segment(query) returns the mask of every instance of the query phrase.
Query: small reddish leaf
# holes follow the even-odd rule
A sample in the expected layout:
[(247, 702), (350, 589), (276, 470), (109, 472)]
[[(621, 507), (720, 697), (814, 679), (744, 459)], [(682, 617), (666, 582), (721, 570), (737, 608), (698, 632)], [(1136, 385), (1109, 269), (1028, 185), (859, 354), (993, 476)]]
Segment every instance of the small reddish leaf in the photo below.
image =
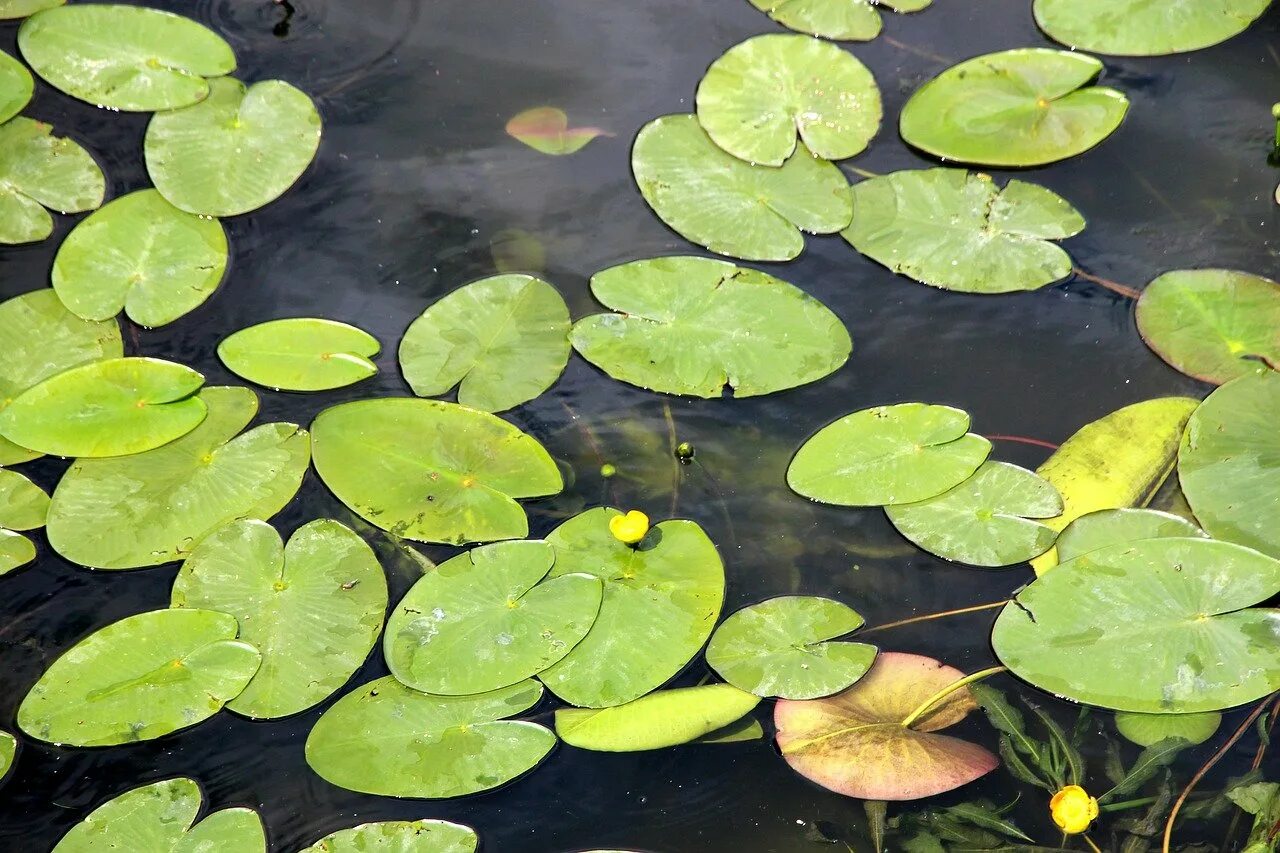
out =
[(541, 153), (557, 156), (571, 154), (579, 150), (598, 136), (613, 136), (613, 134), (597, 127), (569, 128), (567, 114), (557, 107), (536, 107), (521, 112), (511, 118), (506, 125), (507, 134)]

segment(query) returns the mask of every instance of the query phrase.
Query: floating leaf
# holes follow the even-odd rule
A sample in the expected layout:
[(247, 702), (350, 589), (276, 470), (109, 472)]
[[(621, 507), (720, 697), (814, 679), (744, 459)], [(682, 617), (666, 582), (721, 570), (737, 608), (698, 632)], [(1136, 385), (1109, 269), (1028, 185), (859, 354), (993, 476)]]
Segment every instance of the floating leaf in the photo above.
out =
[(784, 261), (797, 257), (805, 247), (802, 233), (829, 234), (848, 226), (853, 214), (845, 177), (835, 165), (814, 157), (802, 143), (781, 168), (751, 165), (721, 150), (707, 135), (693, 114), (661, 116), (640, 129), (632, 153), (632, 170), (642, 195), (661, 220), (686, 239), (719, 254), (756, 261)]
[(904, 403), (859, 410), (822, 428), (799, 449), (788, 467), (787, 482), (794, 491), (815, 501), (848, 506), (874, 506), (912, 503), (940, 495), (972, 476), (992, 449), (989, 440), (967, 432), (971, 420), (966, 412), (950, 407), (920, 403)]
[(157, 114), (147, 127), (144, 150), (147, 169), (157, 189), (170, 203), (187, 212), (211, 216), (231, 216), (255, 210), (278, 198), (301, 176), (314, 157), (321, 137), (321, 120), (310, 97), (282, 80), (264, 81), (248, 87), (232, 77), (209, 80), (209, 95), (204, 101), (183, 109)]
[(1219, 728), (1222, 717), (1221, 713), (1213, 712), (1186, 714), (1151, 714), (1127, 712), (1117, 712), (1115, 721), (1121, 736), (1140, 746), (1147, 748), (1172, 737), (1183, 740), (1192, 745), (1200, 744), (1209, 739)]
[(1202, 537), (1208, 536), (1192, 523), (1178, 516), (1154, 510), (1122, 508), (1096, 511), (1082, 516), (1071, 522), (1058, 537), (1056, 543), (1057, 559), (1064, 562), (1106, 546), (1153, 538)]
[(309, 461), (309, 435), (289, 423), (268, 423), (238, 435), (257, 413), (257, 396), (242, 387), (209, 387), (198, 395), (210, 412), (205, 421), (191, 433), (163, 447), (137, 455), (111, 459), (79, 459), (64, 476), (54, 494), (46, 531), (51, 545), (61, 556), (83, 565), (108, 569), (138, 568), (184, 558), (209, 532), (240, 518), (270, 518), (296, 494)]
[(481, 546), (452, 558), (418, 580), (391, 613), (384, 641), (387, 664), (398, 680), (415, 689), (433, 694), (461, 695), (489, 692), (528, 679), (560, 660), (587, 635), (601, 606), (601, 579), (588, 574), (569, 574), (543, 581), (556, 559), (552, 545), (541, 541), (513, 541)]
[(760, 740), (764, 738), (764, 731), (760, 722), (755, 717), (744, 717), (708, 734), (695, 739), (690, 743), (701, 744), (724, 744)]
[(227, 612), (237, 618), (243, 639), (262, 653), (262, 667), (242, 693), (227, 704), (228, 709), (252, 718), (277, 718), (301, 712), (333, 694), (364, 662), (380, 634), (388, 600), (386, 577), (373, 551), (360, 537), (336, 521), (322, 518), (302, 526), (290, 537), (287, 548), (272, 526), (260, 520), (236, 520), (205, 537), (186, 560), (174, 582), (171, 606)]
[(1042, 553), (1054, 544), (1057, 531), (1035, 520), (1059, 515), (1063, 508), (1062, 500), (1051, 484), (1028, 470), (1003, 462), (985, 461), (971, 477), (943, 494), (920, 502), (886, 507), (889, 519), (904, 536), (923, 549), (945, 559), (977, 566), (999, 567), (1023, 562)]
[(53, 136), (51, 125), (19, 116), (0, 125), (0, 244), (20, 244), (43, 240), (52, 233), (53, 220), (47, 208), (66, 214), (94, 209), (102, 203), (105, 191), (105, 179), (100, 168), (87, 151), (70, 139)]
[(919, 11), (930, 5), (931, 0), (750, 0), (753, 6), (768, 14), (775, 21), (793, 30), (828, 39), (866, 41), (875, 38), (881, 31), (882, 23), (879, 9), (887, 8), (902, 13)]
[(10, 530), (29, 530), (43, 527), (47, 516), (49, 504), (49, 497), (44, 491), (24, 476), (16, 472), (0, 468), (0, 528), (6, 528)]
[(400, 684), (390, 676), (372, 682), (343, 697), (320, 717), (306, 741), (306, 760), (313, 770), (332, 784), (349, 790), (395, 797), (440, 798), (463, 796), (494, 788), (512, 780), (536, 766), (553, 748), (557, 739), (551, 731), (532, 722), (503, 720), (535, 705), (542, 695), (542, 685), (528, 681), (480, 695), (451, 697), (423, 694)]
[(529, 532), (525, 512), (515, 500), (558, 493), (563, 485), (559, 470), (540, 443), (501, 418), (451, 403), (407, 398), (384, 398), (343, 404), (322, 411), (313, 424), (315, 469), (338, 498), (367, 521), (398, 536), (421, 541), (457, 544), (523, 537)]
[(0, 0), (0, 20), (7, 20), (23, 18), (41, 10), (61, 5), (67, 0)]
[(597, 127), (569, 128), (567, 115), (562, 109), (545, 106), (532, 108), (521, 112), (509, 119), (505, 129), (507, 134), (535, 150), (548, 155), (559, 156), (575, 153), (597, 137), (614, 135)]
[(415, 821), (389, 821), (364, 824), (330, 834), (304, 849), (301, 853), (474, 853), (479, 843), (476, 833), (469, 827), (441, 820), (419, 820)]
[(628, 752), (653, 750), (687, 743), (724, 727), (746, 715), (760, 702), (760, 697), (727, 684), (709, 684), (695, 687), (657, 691), (621, 706), (602, 709), (562, 708), (555, 712), (555, 731), (564, 742), (581, 749), (611, 752)]
[(707, 648), (706, 659), (711, 668), (732, 685), (762, 697), (781, 697), (789, 699), (809, 699), (827, 696), (845, 689), (865, 674), (876, 657), (875, 646), (852, 642), (826, 642), (856, 630), (865, 621), (858, 613), (836, 600), (811, 596), (785, 596), (771, 599), (742, 609), (729, 616), (716, 630)]
[(203, 101), (211, 89), (205, 78), (223, 76), (236, 68), (233, 50), (221, 37), (202, 25), (183, 16), (139, 6), (106, 4), (79, 4), (45, 10), (26, 19), (19, 30), (18, 43), (25, 59), (47, 83), (74, 97), (112, 110), (147, 111), (176, 109)]
[(696, 92), (697, 120), (707, 134), (723, 150), (748, 163), (781, 166), (797, 150), (797, 136), (812, 155), (829, 160), (846, 159), (863, 151), (879, 129), (882, 113), (880, 93), (872, 74), (858, 59), (835, 44), (804, 35), (770, 34), (756, 36), (732, 47), (710, 65)]
[(53, 376), (23, 392), (0, 413), (0, 433), (10, 442), (42, 453), (80, 457), (105, 457), (139, 453), (159, 447), (193, 431), (206, 417), (206, 406), (195, 394), (203, 382), (203, 375), (181, 364), (152, 358), (120, 358), (86, 363)]
[(1065, 200), (1046, 188), (1013, 179), (1001, 190), (989, 176), (953, 169), (937, 169), (902, 171), (856, 183), (852, 189), (855, 212), (852, 224), (841, 234), (856, 250), (898, 273), (935, 287), (974, 293), (999, 293), (1035, 289), (1059, 280), (1072, 272), (1070, 255), (1051, 241), (1073, 236), (1085, 228), (1084, 218)]
[(54, 260), (52, 283), (60, 299), (73, 313), (85, 319), (107, 320), (124, 310), (133, 321), (148, 328), (165, 325), (195, 309), (211, 296), (223, 277), (229, 255), (225, 232), (217, 220), (196, 216), (175, 208), (152, 188), (115, 199), (79, 223), (62, 243)]
[(249, 808), (229, 808), (212, 813), (196, 824), (171, 848), (170, 853), (209, 853), (214, 850), (220, 853), (266, 853), (267, 848), (265, 832), (260, 816)]
[[(4, 51), (0, 51), (0, 123), (6, 122), (21, 111), (31, 99), (34, 89), (34, 80), (24, 65)], [(0, 11), (4, 7), (0, 3)]]
[(613, 508), (594, 508), (569, 519), (546, 536), (557, 552), (550, 578), (576, 573), (594, 574), (604, 582), (603, 600), (596, 622), (585, 638), (564, 659), (539, 675), (548, 688), (566, 702), (591, 709), (625, 704), (655, 689), (677, 674), (707, 641), (721, 610), (725, 585), (724, 567), (716, 548), (699, 525), (687, 520), (668, 520), (657, 525), (634, 547), (617, 540), (609, 530), (609, 520), (621, 514)]
[(34, 544), (26, 537), (13, 531), (0, 528), (0, 576), (31, 562), (35, 559), (36, 551)]
[(1215, 385), (1280, 364), (1280, 284), (1262, 277), (1229, 270), (1199, 269), (1168, 272), (1154, 279), (1141, 294), (1136, 309), (1137, 327), (1145, 342), (1165, 361), (1183, 373)]
[(227, 614), (204, 610), (156, 610), (124, 618), (84, 638), (54, 662), (25, 697), (18, 710), (18, 726), (29, 735), (58, 745), (85, 746), (114, 745), (154, 739), (204, 721), (242, 691), (259, 667), (260, 655), (252, 645), (237, 639), (237, 619)]
[(17, 740), (13, 735), (6, 731), (0, 731), (0, 782), (6, 777), (13, 764), (18, 744)]
[(1037, 166), (1057, 161), (1085, 152), (1110, 135), (1122, 121), (1130, 103), (1124, 94), (1114, 89), (1088, 85), (1103, 71), (1103, 64), (1092, 57), (1066, 51), (1038, 48), (1024, 48), (982, 55), (951, 67), (921, 87), (905, 104), (900, 119), (900, 134), (911, 145), (944, 159), (993, 166)]
[(553, 385), (567, 363), (570, 348), (567, 338), (570, 326), (569, 309), (551, 284), (529, 275), (508, 274), (481, 279), (452, 292), (427, 308), (408, 328), (398, 350), (402, 372), (416, 395), (426, 397), (443, 394), (458, 385), (458, 403), (485, 411), (504, 411), (535, 398)]
[(911, 800), (943, 793), (973, 781), (1000, 766), (997, 757), (978, 745), (935, 733), (959, 722), (978, 706), (967, 689), (958, 689), (907, 728), (901, 722), (936, 693), (963, 677), (963, 673), (930, 658), (909, 654), (882, 651), (867, 675), (841, 694), (829, 698), (803, 701), (778, 700), (774, 718), (779, 749), (792, 769), (820, 785), (847, 796), (873, 800)]
[(378, 368), (369, 360), (380, 352), (380, 344), (375, 338), (357, 327), (331, 320), (314, 318), (290, 318), (261, 323), (235, 332), (220, 343), (217, 352), (224, 365), (241, 378), (276, 390), (305, 391), (331, 390), (353, 384), (375, 374)]
[(1037, 24), (1054, 40), (1079, 50), (1115, 55), (1151, 56), (1192, 51), (1218, 44), (1242, 32), (1269, 7), (1271, 0), (1036, 0), (1033, 7)]
[(581, 355), (616, 379), (660, 392), (719, 398), (728, 384), (736, 397), (755, 396), (792, 388), (827, 376), (847, 361), (852, 342), (841, 320), (821, 303), (784, 280), (727, 262), (697, 257), (664, 257), (631, 262), (599, 272), (591, 280), (592, 293), (601, 303), (617, 312), (589, 316), (575, 323), (570, 340)]
[(1280, 610), (1250, 607), (1280, 592), (1280, 562), (1235, 544), (1196, 538), (1146, 539), (1096, 550), (1061, 565), (1022, 590), (997, 618), (991, 639), (998, 657), (1018, 676), (1059, 696), (1112, 709), (1150, 713), (1185, 713), (1218, 710), (1250, 702), (1280, 688)]

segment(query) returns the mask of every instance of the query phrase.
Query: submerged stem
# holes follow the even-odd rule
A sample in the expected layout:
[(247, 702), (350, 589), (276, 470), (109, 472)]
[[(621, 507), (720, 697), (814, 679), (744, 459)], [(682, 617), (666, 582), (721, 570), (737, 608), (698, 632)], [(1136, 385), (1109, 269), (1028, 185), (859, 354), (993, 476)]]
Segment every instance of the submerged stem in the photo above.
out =
[(904, 718), (901, 724), (904, 728), (908, 728), (925, 714), (952, 694), (968, 685), (1008, 670), (1006, 666), (995, 666), (965, 676), (951, 683), (933, 695)]
[(889, 629), (951, 616), (960, 615), (1002, 607), (1009, 603), (1009, 599), (1000, 601), (916, 616), (872, 627), (859, 632), (860, 636)]
[(663, 411), (668, 431), (669, 445), (669, 452), (674, 464), (672, 491), (670, 505), (669, 516), (675, 517), (678, 505), (680, 483), (682, 475), (682, 466), (676, 451), (678, 441), (674, 419), (669, 403), (663, 401)]
[(1072, 271), (1076, 277), (1086, 280), (1127, 298), (1136, 300), (1140, 297), (1141, 291), (1089, 273), (1077, 267), (1073, 267)]

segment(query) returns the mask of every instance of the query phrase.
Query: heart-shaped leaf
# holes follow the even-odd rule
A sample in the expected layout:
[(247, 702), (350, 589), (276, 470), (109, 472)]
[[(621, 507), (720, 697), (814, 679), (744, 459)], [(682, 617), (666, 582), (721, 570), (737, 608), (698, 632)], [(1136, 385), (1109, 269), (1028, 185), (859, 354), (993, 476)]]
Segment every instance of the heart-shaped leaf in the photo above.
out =
[(105, 179), (101, 170), (88, 152), (70, 139), (53, 136), (51, 125), (18, 116), (0, 125), (0, 244), (20, 244), (43, 240), (52, 233), (53, 220), (47, 208), (66, 214), (91, 210), (102, 204), (105, 191)]
[(34, 89), (34, 80), (24, 65), (4, 51), (0, 51), (0, 125), (21, 112), (31, 99)]
[(880, 33), (882, 26), (881, 16), (878, 10), (887, 8), (897, 12), (918, 12), (930, 5), (931, 0), (750, 0), (753, 6), (765, 12), (775, 21), (793, 30), (829, 39), (865, 41), (873, 39)]
[(1182, 517), (1154, 510), (1122, 508), (1096, 511), (1082, 516), (1069, 524), (1056, 539), (1057, 559), (1063, 562), (1107, 546), (1153, 538), (1208, 537), (1202, 530)]
[(593, 127), (569, 128), (567, 115), (562, 109), (545, 106), (532, 108), (521, 112), (509, 119), (505, 129), (508, 135), (541, 153), (558, 156), (575, 153), (597, 137), (614, 135), (599, 128)]
[(378, 368), (369, 360), (380, 352), (380, 344), (374, 337), (360, 329), (344, 323), (319, 318), (290, 318), (265, 322), (237, 331), (223, 340), (218, 347), (219, 358), (234, 373), (247, 380), (276, 390), (319, 391), (344, 387), (374, 375)]
[(1099, 53), (1132, 56), (1151, 56), (1192, 51), (1218, 44), (1242, 32), (1270, 6), (1271, 0), (1036, 0), (1033, 7), (1037, 24), (1052, 38), (1075, 49)]
[(331, 833), (304, 849), (301, 853), (474, 853), (479, 843), (477, 834), (469, 827), (441, 820), (418, 820), (414, 821), (389, 821), (365, 824)]
[(688, 688), (657, 691), (621, 706), (602, 709), (565, 708), (555, 711), (555, 731), (564, 742), (581, 749), (612, 752), (629, 752), (659, 749), (687, 743), (724, 727), (746, 715), (760, 702), (760, 697), (727, 684), (712, 684)]

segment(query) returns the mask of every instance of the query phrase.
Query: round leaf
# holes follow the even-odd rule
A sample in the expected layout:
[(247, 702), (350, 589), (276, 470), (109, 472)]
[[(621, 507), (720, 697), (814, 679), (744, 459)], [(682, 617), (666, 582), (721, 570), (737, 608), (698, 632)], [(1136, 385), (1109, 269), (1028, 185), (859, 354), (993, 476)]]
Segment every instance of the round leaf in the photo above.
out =
[(567, 337), (570, 326), (569, 311), (557, 290), (551, 284), (529, 275), (509, 274), (480, 279), (444, 296), (411, 323), (402, 340), (398, 352), (402, 372), (416, 395), (425, 397), (441, 395), (458, 385), (458, 403), (488, 412), (504, 411), (533, 399), (552, 386), (565, 367), (570, 349)]
[(1042, 165), (1077, 155), (1097, 145), (1119, 126), (1129, 106), (1128, 99), (1118, 90), (1088, 84), (1102, 72), (1102, 63), (1089, 56), (1051, 49), (1024, 48), (983, 55), (951, 67), (921, 87), (908, 101), (901, 112), (900, 133), (908, 143), (938, 157), (966, 163), (1018, 167)]
[(818, 301), (792, 285), (767, 274), (722, 261), (693, 257), (667, 257), (637, 261), (609, 268), (592, 276), (591, 289), (597, 300), (618, 313), (592, 315), (576, 322), (570, 337), (575, 349), (585, 358), (618, 380), (661, 392), (710, 398), (720, 396), (728, 384), (736, 397), (759, 396), (809, 383), (832, 373), (848, 359), (852, 340), (838, 317)]
[(361, 538), (336, 521), (321, 518), (298, 529), (284, 546), (274, 528), (260, 520), (234, 521), (204, 538), (184, 563), (173, 585), (171, 606), (215, 610), (237, 617), (241, 638), (262, 652), (262, 666), (246, 689), (228, 704), (228, 709), (252, 718), (277, 718), (297, 713), (317, 704), (342, 686), (365, 661), (381, 630), (388, 599), (385, 573), (371, 549)]
[(154, 739), (203, 721), (240, 693), (258, 669), (260, 656), (256, 648), (238, 639), (235, 617), (207, 610), (157, 610), (128, 617), (92, 633), (56, 660), (22, 701), (18, 711), (18, 725), (30, 736), (55, 744), (77, 746), (114, 745)]
[(211, 30), (183, 16), (135, 5), (81, 4), (47, 9), (28, 18), (19, 29), (18, 42), (24, 58), (43, 79), (63, 92), (100, 107), (128, 111), (169, 110), (194, 104), (209, 96), (209, 83), (203, 78), (224, 76), (235, 69), (235, 57), (229, 45)]
[(604, 709), (563, 708), (555, 712), (555, 731), (564, 742), (581, 749), (611, 752), (628, 752), (652, 750), (684, 744), (729, 725), (751, 711), (760, 701), (759, 697), (727, 684), (711, 684), (696, 687), (658, 691), (623, 705)]
[(233, 78), (210, 79), (208, 99), (184, 109), (157, 114), (147, 127), (144, 148), (147, 169), (157, 189), (170, 203), (187, 212), (211, 216), (230, 216), (250, 212), (280, 197), (303, 173), (315, 155), (321, 135), (321, 120), (310, 97), (283, 81), (263, 81), (248, 87)]
[(201, 795), (197, 784), (189, 778), (178, 777), (135, 788), (117, 796), (96, 808), (61, 839), (54, 849), (54, 853), (95, 853), (112, 849), (127, 850), (131, 853), (169, 853), (195, 819), (201, 804)]
[(51, 125), (19, 116), (0, 125), (0, 244), (20, 244), (43, 240), (52, 233), (53, 219), (45, 207), (67, 214), (94, 209), (102, 203), (105, 191), (105, 179), (100, 168), (87, 151), (70, 139), (53, 136)]
[(1036, 0), (1033, 7), (1037, 24), (1052, 38), (1075, 49), (1114, 55), (1149, 56), (1192, 51), (1218, 44), (1242, 32), (1269, 7), (1271, 0)]
[(824, 642), (854, 631), (864, 623), (863, 617), (844, 604), (825, 598), (806, 596), (785, 596), (771, 599), (742, 609), (729, 616), (716, 630), (706, 650), (707, 663), (729, 683), (758, 696), (809, 699), (827, 696), (845, 689), (864, 675), (874, 661), (877, 651), (874, 646), (851, 642)]
[(34, 544), (26, 537), (10, 530), (0, 528), (0, 576), (31, 562), (35, 559), (36, 551)]
[(1064, 562), (1107, 546), (1152, 538), (1203, 537), (1208, 536), (1192, 523), (1178, 516), (1156, 510), (1127, 508), (1102, 510), (1084, 515), (1070, 523), (1057, 538), (1056, 545), (1058, 559)]
[(44, 9), (62, 5), (67, 0), (0, 0), (0, 20), (9, 20), (22, 18)]
[(474, 853), (480, 841), (472, 828), (440, 820), (419, 820), (415, 821), (390, 821), (364, 824), (332, 833), (304, 849), (301, 853)]
[(827, 235), (848, 226), (853, 214), (845, 177), (835, 165), (814, 157), (802, 143), (780, 168), (753, 165), (736, 158), (719, 148), (707, 135), (693, 114), (661, 116), (640, 129), (632, 153), (632, 170), (641, 193), (659, 218), (683, 237), (718, 254), (756, 261), (784, 261), (797, 257), (805, 247), (802, 232)]
[(41, 527), (45, 524), (50, 502), (47, 494), (23, 475), (7, 469), (0, 469), (0, 528), (11, 530), (31, 530)]
[(1170, 738), (1178, 738), (1194, 745), (1202, 743), (1214, 735), (1219, 727), (1223, 715), (1217, 712), (1210, 712), (1190, 714), (1149, 714), (1126, 712), (1117, 712), (1115, 722), (1121, 735), (1132, 742), (1145, 748)]
[(34, 80), (23, 64), (5, 52), (0, 51), (0, 123), (6, 122), (21, 111), (31, 99), (34, 89)]
[(753, 37), (731, 48), (711, 64), (696, 91), (697, 121), (719, 148), (748, 163), (781, 166), (795, 152), (798, 136), (812, 155), (833, 161), (851, 157), (863, 151), (879, 129), (882, 113), (880, 93), (872, 74), (857, 58), (834, 44), (804, 35), (770, 34)]
[(341, 322), (314, 318), (289, 318), (261, 323), (241, 330), (224, 339), (218, 346), (218, 356), (232, 372), (249, 381), (277, 390), (302, 391), (319, 391), (345, 387), (375, 374), (378, 368), (369, 360), (381, 350), (378, 341), (363, 330)]
[(874, 38), (880, 33), (882, 25), (879, 9), (888, 8), (898, 12), (912, 12), (921, 10), (930, 5), (931, 0), (750, 0), (753, 6), (765, 12), (775, 21), (793, 30), (829, 39), (866, 41)]

